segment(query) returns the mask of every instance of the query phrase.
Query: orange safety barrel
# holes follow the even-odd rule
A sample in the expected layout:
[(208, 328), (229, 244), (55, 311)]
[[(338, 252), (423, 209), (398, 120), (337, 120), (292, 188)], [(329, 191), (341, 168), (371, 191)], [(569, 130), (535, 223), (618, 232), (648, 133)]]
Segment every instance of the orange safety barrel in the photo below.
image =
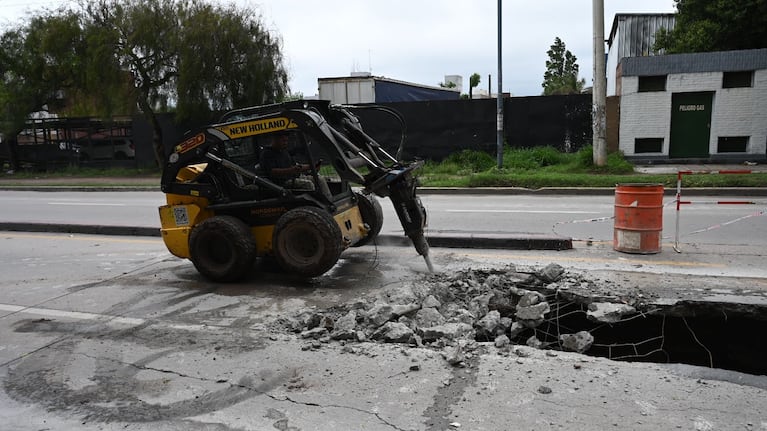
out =
[(615, 193), (614, 224), (614, 249), (621, 252), (644, 254), (660, 253), (661, 249), (663, 206), (663, 195), (664, 189), (662, 184), (651, 184), (635, 183), (633, 184), (617, 184)]

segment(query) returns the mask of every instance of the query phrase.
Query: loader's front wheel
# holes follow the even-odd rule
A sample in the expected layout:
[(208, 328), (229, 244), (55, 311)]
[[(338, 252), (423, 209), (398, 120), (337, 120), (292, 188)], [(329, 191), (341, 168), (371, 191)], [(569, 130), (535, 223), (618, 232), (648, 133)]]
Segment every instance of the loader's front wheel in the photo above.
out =
[(282, 268), (287, 271), (299, 275), (311, 277), (323, 274), (335, 265), (343, 249), (341, 230), (331, 215), (325, 211), (314, 207), (306, 206), (293, 209), (280, 216), (275, 226), (273, 237), (273, 250), (275, 257)]
[(371, 243), (378, 235), (383, 225), (383, 213), (381, 205), (373, 195), (366, 195), (359, 193), (355, 193), (358, 207), (362, 220), (370, 229), (366, 237), (354, 244), (353, 247), (359, 247)]
[(252, 267), (256, 252), (256, 243), (248, 226), (237, 218), (229, 216), (213, 216), (194, 227), (190, 235), (190, 253), (193, 264), (202, 275), (214, 281), (227, 282), (242, 279)]

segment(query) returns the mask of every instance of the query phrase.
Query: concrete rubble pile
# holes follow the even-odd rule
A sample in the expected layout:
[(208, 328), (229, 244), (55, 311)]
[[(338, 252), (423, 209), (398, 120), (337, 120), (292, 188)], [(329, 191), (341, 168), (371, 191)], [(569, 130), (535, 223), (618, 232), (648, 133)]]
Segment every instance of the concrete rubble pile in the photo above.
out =
[(570, 274), (557, 264), (551, 264), (534, 272), (519, 272), (512, 266), (499, 270), (468, 270), (444, 274), (431, 275), (421, 280), (387, 287), (374, 298), (366, 300), (362, 299), (325, 310), (307, 310), (294, 317), (281, 319), (280, 324), (308, 341), (304, 349), (316, 349), (331, 341), (346, 343), (369, 341), (426, 346), (443, 349), (445, 358), (453, 365), (462, 363), (461, 351), (480, 342), (492, 343), (499, 349), (508, 349), (515, 344), (525, 344), (532, 347), (566, 350), (582, 353), (588, 351), (595, 339), (588, 331), (565, 333), (558, 328), (553, 332), (550, 325), (559, 323), (552, 310), (564, 303), (577, 306), (579, 312), (592, 321), (615, 323), (625, 316), (636, 314), (637, 298), (608, 298), (594, 294), (598, 289), (582, 275)]

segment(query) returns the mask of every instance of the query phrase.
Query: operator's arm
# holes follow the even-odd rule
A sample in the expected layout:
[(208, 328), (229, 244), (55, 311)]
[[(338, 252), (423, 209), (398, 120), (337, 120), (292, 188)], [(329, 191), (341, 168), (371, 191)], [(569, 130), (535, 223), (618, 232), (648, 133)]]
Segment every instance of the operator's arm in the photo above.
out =
[(285, 179), (295, 177), (302, 173), (310, 170), (309, 165), (295, 163), (290, 155), (285, 151), (276, 151), (270, 148), (264, 151), (261, 160), (261, 166), (268, 176), (274, 178)]

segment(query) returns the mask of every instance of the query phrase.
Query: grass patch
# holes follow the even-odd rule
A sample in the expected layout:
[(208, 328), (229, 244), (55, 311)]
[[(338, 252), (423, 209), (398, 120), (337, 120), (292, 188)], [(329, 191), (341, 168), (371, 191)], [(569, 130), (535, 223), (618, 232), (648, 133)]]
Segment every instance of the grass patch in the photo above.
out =
[[(441, 162), (427, 161), (418, 173), (421, 185), (428, 187), (514, 187), (535, 189), (546, 187), (599, 187), (612, 188), (621, 183), (659, 183), (667, 187), (676, 187), (676, 174), (646, 174), (636, 173), (632, 164), (619, 153), (608, 154), (606, 166), (598, 167), (593, 164), (592, 146), (588, 146), (575, 153), (562, 153), (551, 147), (543, 147), (524, 149), (504, 149), (502, 169), (497, 169), (495, 157), (485, 152), (466, 150), (451, 155)], [(48, 172), (18, 171), (13, 174), (7, 174), (5, 169), (0, 170), (0, 179), (5, 184), (24, 184), (24, 180), (33, 180), (38, 184), (46, 184), (46, 180), (50, 180), (50, 185), (65, 182), (81, 185), (132, 185), (131, 179), (149, 178), (156, 179), (158, 185), (161, 172), (159, 168), (121, 168), (63, 167), (58, 170)], [(767, 172), (747, 175), (692, 175), (683, 177), (683, 187), (767, 187)], [(335, 170), (329, 165), (323, 165), (320, 171), (322, 175), (335, 176)], [(359, 168), (363, 174), (367, 173), (366, 168)]]
[[(620, 183), (659, 183), (667, 187), (676, 187), (677, 174), (643, 174), (634, 172), (634, 166), (619, 153), (608, 154), (606, 166), (598, 167), (593, 164), (593, 148), (588, 146), (573, 154), (562, 153), (551, 147), (543, 147), (527, 149), (505, 149), (503, 156), (503, 167), (498, 169), (494, 158), (487, 153), (465, 150), (438, 163), (430, 162), (423, 167), (420, 176), (421, 185), (428, 187), (516, 187), (525, 188), (560, 187), (613, 187)], [(763, 187), (767, 185), (767, 174), (761, 173), (748, 175), (710, 175), (690, 176), (684, 177), (684, 187)]]

